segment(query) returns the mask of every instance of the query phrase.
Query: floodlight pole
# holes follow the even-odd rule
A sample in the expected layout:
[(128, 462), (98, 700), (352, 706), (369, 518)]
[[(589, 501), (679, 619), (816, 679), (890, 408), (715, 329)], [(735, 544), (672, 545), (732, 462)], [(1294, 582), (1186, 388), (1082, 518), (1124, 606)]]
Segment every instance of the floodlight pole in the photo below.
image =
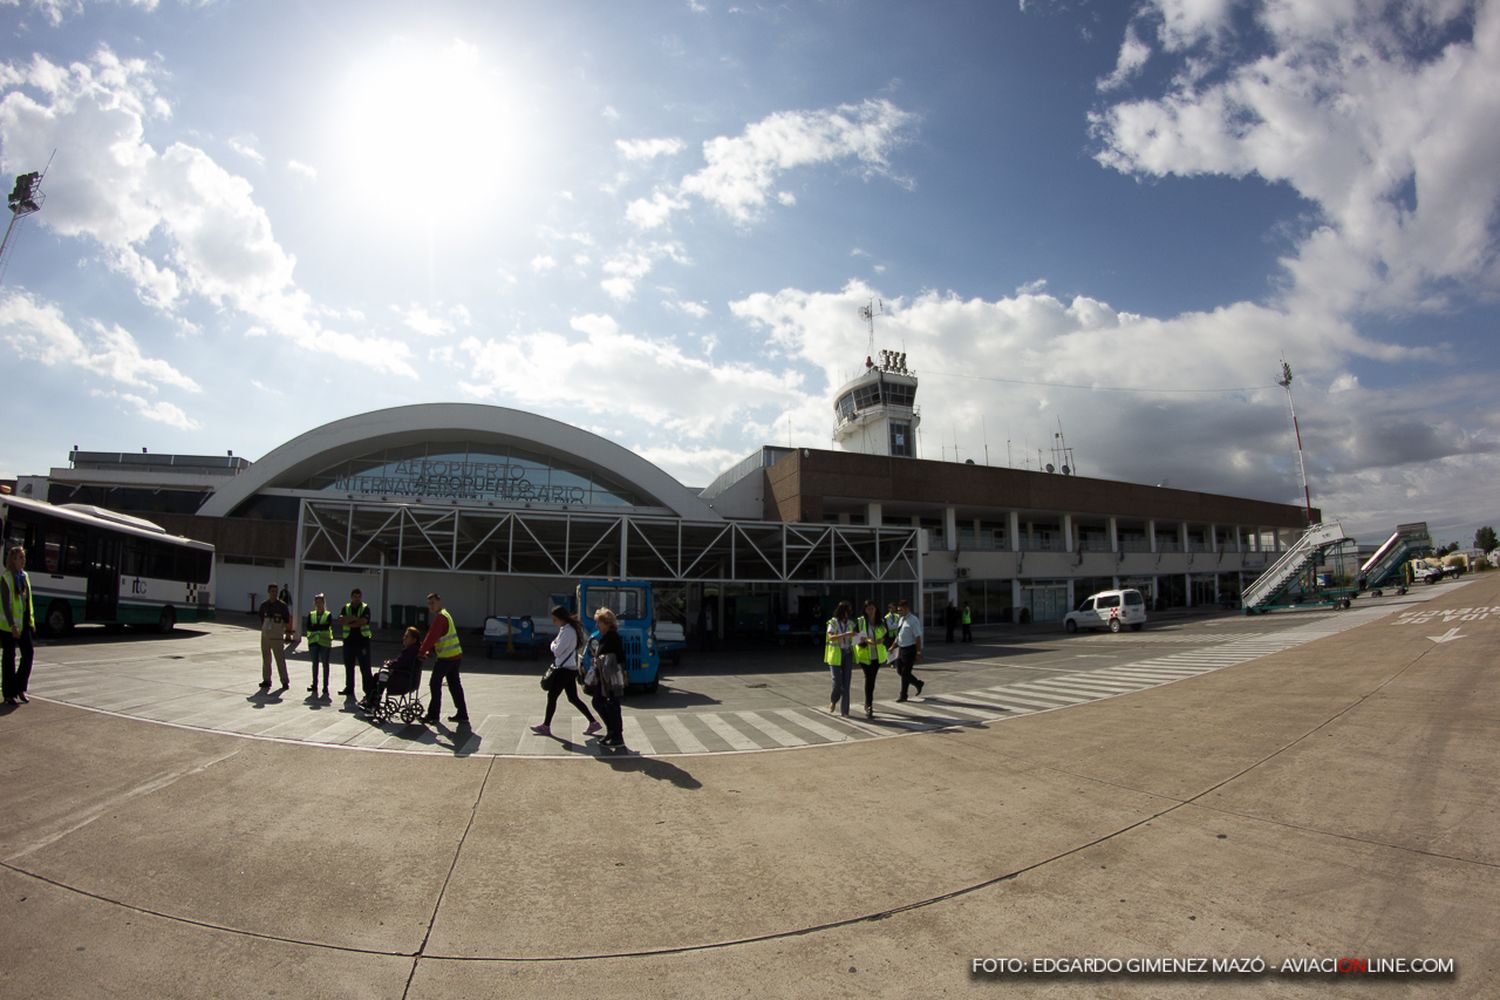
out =
[(12, 216), (0, 241), (0, 280), (2, 280), (8, 263), (12, 235), (19, 220), (40, 210), (46, 198), (41, 191), (41, 184), (55, 155), (55, 150), (42, 171), (24, 174), (17, 176), (14, 188), (6, 200)]
[(1291, 390), (1293, 376), (1289, 364), (1282, 359), (1282, 378), (1277, 382), (1286, 392), (1294, 430), (1305, 501), (1305, 512), (1308, 525), (1312, 524), (1313, 520), (1303, 446)]

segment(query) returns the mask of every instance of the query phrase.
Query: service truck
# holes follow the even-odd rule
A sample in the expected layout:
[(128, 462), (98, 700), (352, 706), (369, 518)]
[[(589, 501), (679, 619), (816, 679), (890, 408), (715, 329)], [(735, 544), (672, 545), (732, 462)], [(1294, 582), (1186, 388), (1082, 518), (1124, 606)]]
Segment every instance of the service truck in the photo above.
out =
[[(649, 581), (601, 579), (580, 579), (575, 592), (575, 607), (592, 633), (592, 614), (604, 606), (615, 612), (619, 622), (619, 630), (626, 653), (627, 685), (652, 693), (658, 689), (662, 651), (655, 634), (655, 620), (652, 585)], [(583, 664), (586, 673), (590, 654), (586, 652)]]

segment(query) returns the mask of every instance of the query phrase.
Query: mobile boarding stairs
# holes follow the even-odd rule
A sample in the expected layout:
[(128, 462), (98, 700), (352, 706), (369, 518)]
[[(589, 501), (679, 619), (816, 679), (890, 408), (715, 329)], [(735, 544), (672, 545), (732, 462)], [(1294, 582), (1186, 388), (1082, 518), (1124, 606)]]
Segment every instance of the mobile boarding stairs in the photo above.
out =
[(1431, 554), (1434, 548), (1426, 521), (1397, 525), (1396, 530), (1361, 567), (1359, 572), (1362, 586), (1369, 589), (1377, 596), (1383, 587), (1403, 588), (1407, 582), (1403, 569), (1410, 560)]
[(1263, 613), (1276, 607), (1289, 607), (1296, 603), (1290, 599), (1292, 590), (1306, 571), (1318, 567), (1330, 552), (1352, 541), (1345, 534), (1339, 522), (1329, 522), (1310, 525), (1300, 538), (1242, 592), (1242, 605), (1247, 614)]

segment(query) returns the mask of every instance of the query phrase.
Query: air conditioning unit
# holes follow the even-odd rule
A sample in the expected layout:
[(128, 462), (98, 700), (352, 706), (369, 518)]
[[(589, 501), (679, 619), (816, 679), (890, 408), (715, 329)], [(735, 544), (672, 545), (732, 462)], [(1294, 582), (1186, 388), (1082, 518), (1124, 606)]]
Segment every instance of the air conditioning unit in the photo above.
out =
[(970, 574), (970, 569), (967, 567), (957, 567), (956, 572), (957, 578), (961, 579), (968, 578)]

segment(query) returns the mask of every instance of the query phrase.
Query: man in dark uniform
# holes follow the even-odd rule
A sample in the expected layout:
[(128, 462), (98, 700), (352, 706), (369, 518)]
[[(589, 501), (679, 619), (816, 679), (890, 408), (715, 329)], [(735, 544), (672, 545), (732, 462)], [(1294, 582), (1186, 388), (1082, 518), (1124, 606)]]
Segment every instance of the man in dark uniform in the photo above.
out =
[(370, 607), (362, 601), (362, 591), (357, 588), (351, 591), (350, 600), (341, 610), (339, 622), (343, 629), (343, 659), (345, 671), (345, 688), (338, 693), (348, 699), (354, 696), (354, 668), (357, 661), (361, 674), (361, 695), (367, 699), (372, 689), (373, 681), (371, 666), (371, 648)]

